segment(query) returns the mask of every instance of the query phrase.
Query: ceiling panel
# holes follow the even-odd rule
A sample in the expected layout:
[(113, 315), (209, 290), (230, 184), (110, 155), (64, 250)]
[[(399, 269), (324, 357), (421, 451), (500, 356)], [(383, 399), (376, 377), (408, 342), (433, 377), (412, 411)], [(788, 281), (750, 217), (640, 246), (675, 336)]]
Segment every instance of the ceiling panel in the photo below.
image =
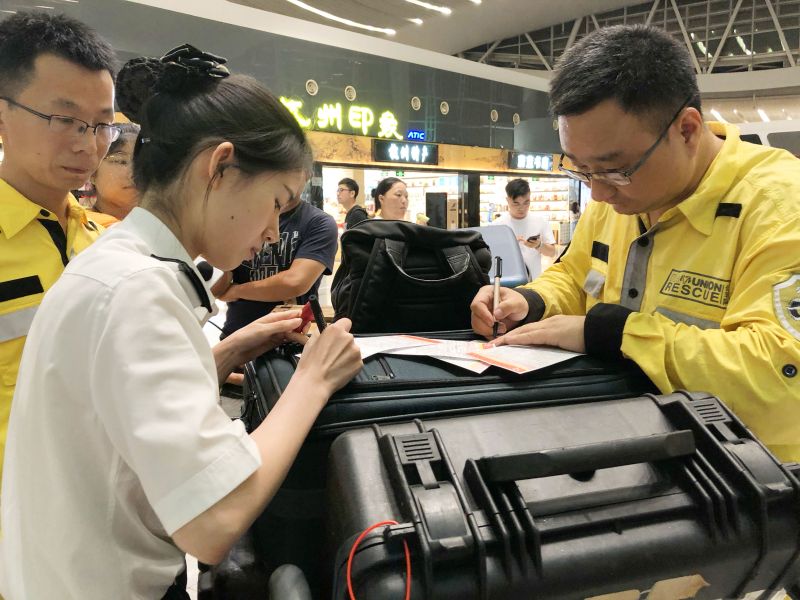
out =
[[(498, 40), (570, 20), (594, 12), (606, 11), (639, 4), (642, 0), (563, 0), (557, 3), (550, 0), (482, 0), (479, 4), (469, 0), (230, 0), (237, 4), (346, 29), (448, 54), (454, 54), (488, 41)], [(333, 20), (331, 16), (378, 28), (395, 30), (395, 35), (370, 31)], [(412, 23), (410, 19), (420, 20), (422, 24)], [(442, 9), (450, 10), (450, 14), (443, 14)], [(328, 13), (327, 17), (318, 12)]]

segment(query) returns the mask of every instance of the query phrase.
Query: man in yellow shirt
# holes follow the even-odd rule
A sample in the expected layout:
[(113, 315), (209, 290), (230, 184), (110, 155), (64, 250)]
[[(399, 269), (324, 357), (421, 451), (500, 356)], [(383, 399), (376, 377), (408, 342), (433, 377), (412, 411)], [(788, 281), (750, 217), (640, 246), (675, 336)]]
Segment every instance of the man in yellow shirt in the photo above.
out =
[(63, 16), (21, 11), (0, 22), (0, 136), (3, 140), (4, 158), (0, 170), (0, 461), (1, 465), (11, 403), (20, 359), (26, 335), (43, 295), (59, 277), (68, 261), (96, 238), (101, 228), (89, 220), (69, 191), (81, 187), (89, 178), (119, 132), (112, 124), (114, 118), (113, 49), (86, 25)]
[(506, 333), (498, 343), (552, 345), (603, 357), (634, 360), (664, 393), (678, 388), (709, 391), (719, 396), (782, 461), (800, 461), (800, 162), (787, 152), (741, 142), (735, 126), (703, 122), (695, 74), (685, 47), (660, 30), (639, 26), (605, 28), (587, 36), (563, 55), (551, 84), (551, 110), (558, 120), (564, 173), (590, 185), (593, 199), (579, 222), (571, 245), (563, 259), (534, 282), (516, 290), (504, 290), (499, 305), (493, 308), (491, 288), (483, 288), (472, 303), (474, 330), (488, 336), (496, 317)]

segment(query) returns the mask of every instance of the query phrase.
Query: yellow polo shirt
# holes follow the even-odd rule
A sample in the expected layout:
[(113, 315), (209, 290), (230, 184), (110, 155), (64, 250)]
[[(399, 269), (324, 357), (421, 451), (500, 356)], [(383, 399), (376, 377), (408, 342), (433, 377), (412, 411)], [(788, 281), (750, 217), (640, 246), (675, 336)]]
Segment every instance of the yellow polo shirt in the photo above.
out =
[(585, 330), (588, 351), (597, 354), (620, 353), (636, 362), (664, 394), (677, 389), (712, 392), (723, 400), (768, 447), (783, 461), (800, 461), (800, 232), (800, 161), (786, 151), (741, 142), (736, 127), (710, 122), (709, 127), (726, 141), (693, 194), (667, 212), (651, 228), (646, 216), (619, 215), (607, 204), (592, 202), (578, 224), (573, 241), (564, 258), (527, 287), (539, 295), (526, 293), (531, 307), (529, 320), (559, 314), (587, 315)]
[(71, 195), (66, 235), (56, 215), (29, 200), (0, 178), (0, 475), (2, 475), (2, 461), (11, 404), (24, 342), (38, 306), (44, 294), (58, 279), (68, 261), (94, 241), (103, 229), (87, 219), (85, 211)]

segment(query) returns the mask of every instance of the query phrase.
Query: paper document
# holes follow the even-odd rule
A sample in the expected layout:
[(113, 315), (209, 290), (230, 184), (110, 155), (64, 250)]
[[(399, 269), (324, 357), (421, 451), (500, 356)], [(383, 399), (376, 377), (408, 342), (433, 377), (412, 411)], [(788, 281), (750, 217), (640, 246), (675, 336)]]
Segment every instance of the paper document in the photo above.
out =
[(484, 342), (474, 341), (428, 340), (433, 343), (422, 345), (392, 350), (388, 353), (395, 354), (425, 356), (457, 358), (460, 359), (471, 360), (469, 353), (483, 348)]
[(580, 354), (550, 347), (510, 346), (487, 347), (483, 341), (438, 340), (411, 335), (388, 335), (371, 337), (356, 337), (355, 342), (360, 348), (363, 360), (377, 354), (388, 354), (412, 356), (429, 356), (478, 374), (482, 373), (492, 365), (520, 374), (540, 369), (578, 356)]
[(388, 353), (399, 355), (422, 356), (429, 356), (478, 374), (483, 373), (490, 365), (470, 357), (470, 352), (483, 348), (484, 342), (474, 341), (430, 340), (432, 344), (393, 350)]
[(521, 374), (526, 373), (553, 365), (581, 355), (581, 354), (552, 347), (504, 345), (493, 347), (487, 347), (470, 352), (469, 357)]
[(418, 346), (428, 346), (436, 343), (436, 341), (431, 339), (408, 335), (392, 335), (388, 336), (364, 337), (356, 337), (355, 342), (361, 351), (362, 361), (373, 355), (383, 353), (389, 353), (393, 351)]

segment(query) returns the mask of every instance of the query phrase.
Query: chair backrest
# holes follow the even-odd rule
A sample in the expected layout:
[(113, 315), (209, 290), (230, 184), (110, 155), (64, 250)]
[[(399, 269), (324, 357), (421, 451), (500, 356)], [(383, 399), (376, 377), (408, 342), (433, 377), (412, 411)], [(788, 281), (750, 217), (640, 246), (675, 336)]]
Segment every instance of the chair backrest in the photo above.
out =
[(472, 227), (467, 229), (479, 232), (490, 249), (492, 256), (492, 265), (489, 274), (490, 281), (494, 280), (495, 257), (499, 255), (502, 259), (502, 270), (501, 285), (505, 287), (514, 287), (528, 283), (529, 279), (527, 269), (514, 231), (506, 225), (492, 225), (488, 226)]

